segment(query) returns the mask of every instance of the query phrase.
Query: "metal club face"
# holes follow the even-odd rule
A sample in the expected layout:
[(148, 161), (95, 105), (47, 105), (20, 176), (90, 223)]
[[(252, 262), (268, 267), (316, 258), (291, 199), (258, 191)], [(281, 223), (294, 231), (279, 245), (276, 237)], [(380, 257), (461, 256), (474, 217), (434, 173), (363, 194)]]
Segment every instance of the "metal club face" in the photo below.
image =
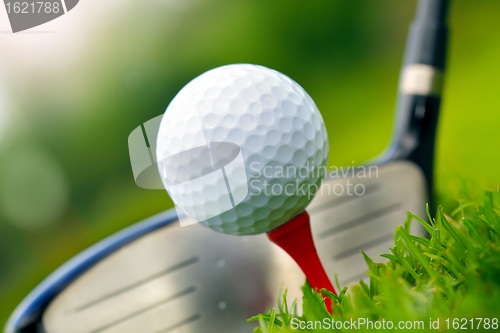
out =
[(221, 332), (225, 331), (246, 332), (253, 326), (244, 322), (250, 314), (260, 312), (273, 298), (273, 294), (279, 286), (276, 274), (281, 275), (272, 265), (274, 261), (284, 262), (288, 259), (262, 237), (234, 237), (216, 233), (209, 229), (196, 225), (182, 228), (177, 225), (168, 226), (141, 238), (118, 251), (97, 265), (76, 281), (54, 300), (43, 315), (43, 325), (47, 332), (72, 332), (76, 333), (119, 332)]
[[(247, 332), (255, 325), (246, 323), (246, 319), (265, 310), (273, 301), (280, 284), (295, 291), (304, 281), (304, 274), (282, 250), (270, 243), (264, 235), (239, 237), (224, 235), (196, 225), (184, 228), (172, 224), (149, 234), (122, 248), (86, 272), (55, 298), (44, 313), (42, 321), (47, 333), (171, 332), (181, 333), (214, 332)], [(326, 180), (309, 209), (314, 238), (322, 262), (331, 280), (337, 273), (342, 287), (365, 277), (367, 268), (360, 250), (371, 256), (387, 252), (393, 241), (395, 227), (405, 220), (407, 210), (422, 215), (426, 200), (425, 180), (419, 168), (411, 162), (400, 161), (389, 163), (378, 168), (378, 177), (362, 179), (346, 178)], [(366, 191), (362, 196), (336, 195), (331, 191), (338, 190), (335, 185), (344, 183), (362, 184)], [(416, 234), (421, 229), (414, 223)], [(292, 293), (291, 298), (300, 297)]]
[[(425, 216), (425, 205), (428, 201), (426, 184), (424, 176), (419, 167), (412, 162), (401, 160), (387, 163), (372, 171), (372, 178), (350, 178), (326, 179), (322, 186), (323, 194), (319, 194), (311, 204), (308, 209), (311, 216), (311, 225), (314, 239), (318, 253), (329, 277), (333, 282), (337, 273), (341, 287), (347, 286), (351, 282), (357, 282), (361, 279), (367, 280), (367, 265), (360, 251), (363, 251), (377, 262), (384, 262), (385, 258), (374, 258), (374, 256), (389, 252), (389, 247), (394, 245), (394, 233), (397, 226), (403, 224), (409, 211), (420, 216)], [(346, 188), (347, 181), (365, 191), (363, 195), (345, 195), (337, 196), (332, 192), (340, 188)], [(424, 235), (424, 228), (414, 221), (411, 232), (416, 235)], [(325, 195), (329, 190), (331, 195)]]

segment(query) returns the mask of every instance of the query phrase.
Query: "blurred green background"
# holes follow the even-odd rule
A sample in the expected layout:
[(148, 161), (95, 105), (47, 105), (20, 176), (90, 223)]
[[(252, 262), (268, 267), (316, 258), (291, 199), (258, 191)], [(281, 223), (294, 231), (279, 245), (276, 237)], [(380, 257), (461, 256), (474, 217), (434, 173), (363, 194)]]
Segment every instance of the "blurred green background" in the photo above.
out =
[[(82, 0), (76, 8), (64, 17), (23, 34), (11, 35), (6, 15), (0, 7), (0, 162), (0, 324), (4, 323), (11, 311), (32, 288), (67, 259), (106, 236), (172, 205), (165, 191), (144, 190), (135, 185), (129, 160), (127, 138), (131, 131), (142, 123), (164, 112), (169, 102), (187, 82), (208, 69), (230, 63), (256, 63), (281, 71), (300, 83), (312, 96), (322, 113), (330, 135), (330, 165), (360, 163), (381, 152), (390, 139), (398, 75), (409, 23), (414, 13), (415, 1), (388, 0), (336, 1), (248, 0), (108, 0)], [(469, 1), (454, 0), (450, 22), (452, 32), (442, 114), (439, 127), (436, 164), (437, 192), (441, 199), (452, 204), (465, 185), (474, 193), (487, 188), (495, 188), (499, 182), (500, 76), (500, 0)]]

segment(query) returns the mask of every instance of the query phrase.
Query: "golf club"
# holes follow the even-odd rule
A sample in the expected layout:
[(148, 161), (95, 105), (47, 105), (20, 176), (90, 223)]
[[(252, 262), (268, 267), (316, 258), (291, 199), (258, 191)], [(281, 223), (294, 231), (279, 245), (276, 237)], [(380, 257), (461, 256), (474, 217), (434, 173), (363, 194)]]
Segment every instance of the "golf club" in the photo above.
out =
[[(141, 332), (249, 332), (254, 325), (244, 321), (262, 310), (272, 302), (281, 283), (294, 290), (304, 282), (304, 274), (286, 254), (268, 241), (265, 235), (236, 237), (216, 233), (197, 224), (181, 228), (176, 221), (189, 219), (169, 210), (123, 230), (94, 245), (67, 262), (47, 278), (22, 301), (9, 320), (5, 329), (5, 333), (34, 332), (56, 333)], [(440, 103), (440, 90), (444, 69), (447, 31), (445, 21), (448, 0), (420, 0), (416, 17), (411, 28), (400, 81), (394, 135), (388, 149), (378, 158), (367, 164), (367, 171), (374, 173), (368, 179), (355, 176), (326, 179), (308, 209), (311, 219), (312, 232), (319, 256), (331, 281), (337, 272), (341, 287), (365, 277), (367, 267), (359, 250), (371, 256), (386, 252), (393, 242), (393, 230), (405, 220), (407, 210), (424, 217), (424, 208), (431, 196), (435, 133)], [(334, 194), (335, 184), (363, 188), (363, 195)], [(414, 224), (415, 233), (424, 233)]]

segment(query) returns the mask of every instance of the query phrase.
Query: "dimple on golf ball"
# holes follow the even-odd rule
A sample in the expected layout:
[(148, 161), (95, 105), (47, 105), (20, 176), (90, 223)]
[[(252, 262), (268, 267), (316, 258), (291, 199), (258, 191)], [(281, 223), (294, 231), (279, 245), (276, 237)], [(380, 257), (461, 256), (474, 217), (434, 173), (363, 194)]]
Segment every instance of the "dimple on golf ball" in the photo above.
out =
[(163, 184), (177, 207), (194, 220), (219, 232), (237, 235), (256, 234), (270, 231), (285, 223), (304, 210), (313, 197), (325, 175), (328, 155), (328, 142), (326, 129), (321, 114), (311, 98), (302, 87), (288, 77), (272, 69), (250, 64), (239, 64), (219, 67), (202, 74), (187, 84), (170, 103), (162, 119), (157, 140), (157, 161)]

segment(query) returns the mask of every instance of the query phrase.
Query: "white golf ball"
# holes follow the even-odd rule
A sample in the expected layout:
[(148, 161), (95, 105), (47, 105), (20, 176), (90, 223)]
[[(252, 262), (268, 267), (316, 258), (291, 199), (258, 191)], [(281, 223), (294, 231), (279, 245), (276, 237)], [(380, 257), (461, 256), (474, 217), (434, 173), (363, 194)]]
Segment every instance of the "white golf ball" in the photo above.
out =
[(311, 98), (300, 85), (281, 73), (265, 67), (247, 64), (221, 66), (204, 73), (187, 84), (170, 103), (162, 119), (157, 140), (157, 160), (163, 183), (177, 207), (194, 220), (219, 232), (237, 235), (264, 233), (275, 229), (303, 211), (312, 199), (325, 175), (328, 155), (328, 142), (326, 129), (321, 114)]

